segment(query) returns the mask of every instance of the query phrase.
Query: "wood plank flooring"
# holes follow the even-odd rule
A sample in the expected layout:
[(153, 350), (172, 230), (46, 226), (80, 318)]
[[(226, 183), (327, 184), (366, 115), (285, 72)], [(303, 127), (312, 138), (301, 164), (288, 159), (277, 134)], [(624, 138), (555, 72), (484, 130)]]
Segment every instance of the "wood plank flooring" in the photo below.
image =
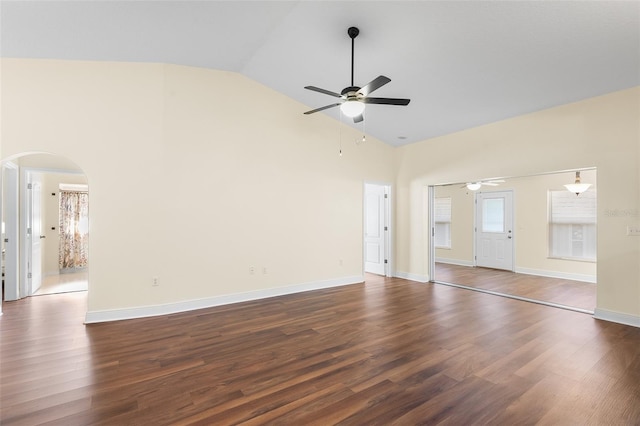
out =
[(4, 315), (0, 319), (0, 424), (5, 425), (188, 425), (272, 424), (289, 425), (402, 425), (425, 424), (561, 425), (576, 424), (640, 425), (640, 329), (601, 321), (583, 314), (441, 285), (370, 276), (365, 283), (159, 317), (90, 325), (82, 325), (87, 293), (71, 293), (35, 297), (3, 304)]
[(41, 287), (33, 295), (44, 295), (80, 291), (88, 291), (88, 271), (86, 270), (76, 272), (51, 275), (43, 277)]
[(436, 281), (440, 281), (512, 295), (586, 310), (593, 312), (596, 306), (596, 284), (564, 279), (543, 277), (487, 268), (460, 266), (442, 263), (436, 263), (435, 275)]

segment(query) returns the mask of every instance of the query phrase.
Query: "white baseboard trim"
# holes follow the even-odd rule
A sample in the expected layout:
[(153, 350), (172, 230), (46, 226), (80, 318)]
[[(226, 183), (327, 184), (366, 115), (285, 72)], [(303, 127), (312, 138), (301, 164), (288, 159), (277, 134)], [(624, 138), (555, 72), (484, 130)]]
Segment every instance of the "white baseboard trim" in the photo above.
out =
[(119, 309), (95, 311), (87, 311), (85, 318), (85, 324), (115, 321), (164, 315), (200, 309), (267, 298), (303, 292), (360, 283), (364, 282), (364, 276), (360, 275), (307, 283), (241, 293), (225, 295), (202, 299), (197, 299), (165, 304)]
[(474, 266), (474, 262), (465, 260), (456, 259), (442, 258), (436, 257), (435, 260), (436, 263), (442, 263), (455, 265), (462, 266), (472, 267)]
[(636, 316), (608, 310), (596, 308), (594, 312), (594, 318), (598, 319), (636, 327), (640, 327), (640, 316)]
[(396, 271), (394, 275), (394, 277), (395, 277), (418, 282), (425, 283), (429, 281), (429, 277), (425, 275), (423, 275), (411, 273), (400, 271)]
[(571, 280), (592, 283), (596, 284), (597, 280), (595, 275), (580, 274), (568, 273), (552, 271), (523, 268), (516, 267), (514, 272), (518, 273), (545, 277)]

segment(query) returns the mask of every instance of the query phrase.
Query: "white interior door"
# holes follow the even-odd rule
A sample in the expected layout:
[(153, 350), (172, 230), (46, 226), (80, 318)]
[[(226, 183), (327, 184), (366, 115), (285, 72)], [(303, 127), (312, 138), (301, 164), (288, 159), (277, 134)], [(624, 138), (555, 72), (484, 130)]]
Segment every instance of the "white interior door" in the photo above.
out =
[(42, 281), (42, 238), (44, 238), (42, 231), (42, 210), (41, 205), (42, 198), (41, 183), (37, 181), (32, 182), (31, 198), (31, 232), (32, 236), (31, 241), (31, 273), (30, 290), (29, 295), (33, 294), (41, 287)]
[(20, 212), (22, 233), (21, 246), (20, 273), (19, 297), (23, 298), (31, 295), (40, 288), (42, 271), (42, 247), (40, 239), (41, 231), (41, 175), (27, 170), (23, 170), (23, 178), (21, 184), (23, 196), (21, 202), (22, 208)]
[(365, 272), (375, 273), (381, 275), (386, 275), (386, 238), (385, 234), (388, 230), (386, 218), (386, 187), (382, 185), (365, 184), (365, 233), (364, 240)]
[(513, 191), (500, 191), (498, 192), (480, 192), (476, 194), (476, 266), (514, 271), (513, 260)]

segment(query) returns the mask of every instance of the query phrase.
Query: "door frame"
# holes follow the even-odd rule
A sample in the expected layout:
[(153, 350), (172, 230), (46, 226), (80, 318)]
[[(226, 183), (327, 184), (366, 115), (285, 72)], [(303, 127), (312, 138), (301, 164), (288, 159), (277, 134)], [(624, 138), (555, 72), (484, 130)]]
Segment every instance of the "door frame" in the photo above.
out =
[(435, 186), (430, 184), (427, 188), (427, 203), (428, 225), (427, 239), (428, 249), (428, 255), (429, 261), (427, 266), (428, 282), (435, 282), (435, 222), (434, 214), (435, 212)]
[(515, 250), (516, 246), (515, 241), (515, 221), (516, 217), (515, 212), (515, 192), (511, 189), (505, 189), (507, 190), (485, 191), (476, 191), (474, 194), (473, 213), (474, 221), (473, 244), (473, 263), (474, 267), (477, 267), (477, 256), (478, 234), (477, 225), (478, 227), (478, 196), (482, 194), (489, 194), (503, 192), (503, 193), (507, 192), (511, 194), (511, 205), (509, 206), (511, 210), (511, 232), (512, 236), (511, 251), (511, 269), (504, 269), (515, 273), (516, 258), (516, 254)]
[(394, 269), (393, 249), (392, 245), (393, 239), (392, 200), (392, 185), (386, 182), (372, 181), (364, 181), (362, 188), (362, 255), (362, 274), (364, 278), (365, 273), (366, 245), (365, 246), (366, 218), (366, 185), (380, 186), (384, 187), (385, 199), (385, 205), (383, 210), (384, 216), (383, 220), (387, 229), (383, 238), (384, 244), (384, 257), (386, 261), (384, 269), (384, 277), (392, 277)]
[[(0, 199), (0, 212), (2, 212), (0, 218), (4, 217), (5, 221), (5, 232), (3, 237), (10, 242), (7, 243), (3, 242), (5, 253), (4, 259), (0, 260), (4, 268), (5, 300), (19, 300), (20, 254), (19, 213), (19, 169), (18, 165), (10, 161), (2, 162), (1, 169), (2, 184), (0, 190), (2, 195)], [(8, 286), (11, 281), (14, 286)]]

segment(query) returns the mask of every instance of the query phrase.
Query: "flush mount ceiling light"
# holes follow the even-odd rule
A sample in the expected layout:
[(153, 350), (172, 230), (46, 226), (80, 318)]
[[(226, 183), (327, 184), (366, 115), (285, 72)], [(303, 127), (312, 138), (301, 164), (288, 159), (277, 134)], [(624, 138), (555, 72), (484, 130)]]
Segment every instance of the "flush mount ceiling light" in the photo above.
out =
[(363, 113), (365, 108), (365, 104), (377, 104), (405, 106), (409, 104), (411, 99), (370, 97), (371, 93), (391, 81), (388, 77), (380, 75), (363, 87), (355, 86), (354, 81), (354, 41), (359, 33), (359, 29), (355, 27), (349, 27), (347, 33), (351, 39), (352, 48), (351, 51), (351, 85), (345, 88), (339, 93), (320, 88), (313, 86), (305, 86), (306, 89), (332, 96), (340, 99), (339, 102), (305, 112), (303, 114), (310, 114), (328, 109), (339, 105), (342, 113), (347, 116), (352, 118), (355, 123), (363, 121)]
[(586, 191), (591, 185), (592, 184), (582, 183), (581, 184), (580, 171), (576, 171), (576, 175), (575, 182), (572, 184), (568, 184), (564, 185), (567, 190), (578, 195)]

